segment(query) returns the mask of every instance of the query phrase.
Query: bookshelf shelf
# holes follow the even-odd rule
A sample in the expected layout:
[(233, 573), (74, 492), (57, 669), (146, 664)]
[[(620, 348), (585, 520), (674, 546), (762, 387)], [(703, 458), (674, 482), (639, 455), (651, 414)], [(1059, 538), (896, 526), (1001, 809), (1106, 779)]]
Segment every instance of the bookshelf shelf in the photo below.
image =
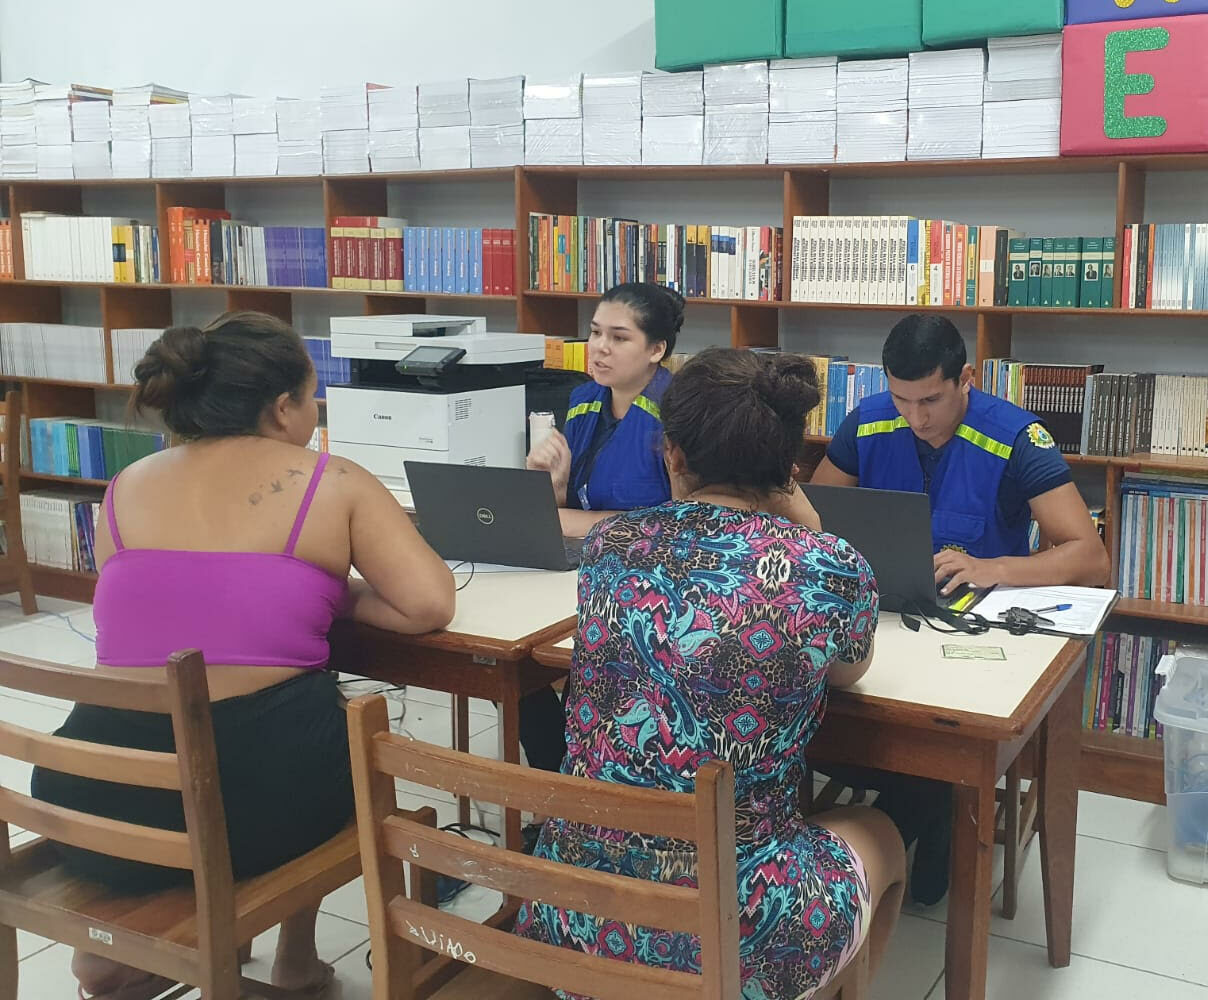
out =
[(1114, 615), (1159, 621), (1208, 626), (1208, 607), (1165, 602), (1136, 598), (1120, 598), (1114, 610)]
[(516, 297), (511, 295), (476, 295), (472, 294), (354, 290), (323, 287), (289, 286), (262, 286), (209, 284), (89, 282), (62, 282), (22, 279), (3, 282), (10, 285), (31, 287), (116, 289), (124, 291), (145, 292), (163, 291), (194, 293), (199, 292), (252, 293), (279, 295), (354, 296), (381, 298), (441, 299), (510, 303), (515, 302)]
[(1083, 729), (1081, 733), (1080, 786), (1084, 790), (1160, 804), (1165, 804), (1163, 772), (1163, 742), (1159, 739), (1145, 739), (1104, 731)]
[(97, 390), (114, 390), (129, 391), (134, 387), (127, 384), (86, 382), (6, 374), (0, 374), (0, 382), (10, 382), (29, 385)]
[(109, 484), (109, 480), (85, 479), (85, 478), (38, 473), (25, 469), (21, 469), (21, 479), (37, 483), (59, 484), (106, 488)]
[[(685, 303), (689, 305), (700, 305), (720, 307), (730, 307), (774, 310), (785, 307), (786, 303), (775, 301), (735, 299), (724, 299), (704, 297), (685, 298)], [(597, 301), (600, 297), (600, 293), (588, 292), (569, 292), (526, 289), (521, 294), (527, 298), (540, 299), (586, 301)]]
[(247, 187), (382, 183), (472, 183), (495, 180), (508, 181), (521, 172), (533, 178), (551, 178), (627, 180), (729, 180), (738, 178), (779, 179), (785, 172), (826, 177), (861, 177), (874, 178), (1026, 174), (1111, 173), (1123, 166), (1142, 171), (1191, 171), (1208, 169), (1208, 154), (1166, 154), (1158, 155), (935, 160), (850, 163), (825, 162), (819, 163), (729, 165), (593, 165), (500, 167), (390, 173), (159, 178), (34, 179), (9, 181), (7, 185), (24, 189), (76, 189), (135, 188), (162, 185), (199, 188), (209, 186)]
[[(1068, 454), (1064, 456), (1070, 466), (1111, 467), (1126, 469), (1136, 469), (1141, 468), (1167, 472), (1188, 471), (1208, 471), (1208, 459), (1201, 458), (1168, 456), (1149, 454), (1136, 454), (1129, 456), (1110, 456)], [(805, 443), (809, 445), (822, 446), (829, 444), (831, 437), (824, 435), (805, 435)]]
[(58, 569), (34, 564), (30, 564), (36, 593), (59, 597), (63, 599), (87, 603), (92, 602), (97, 580), (96, 574)]
[[(13, 231), (17, 279), (0, 285), (0, 321), (59, 323), (75, 306), (64, 289), (97, 288), (103, 328), (166, 326), (181, 318), (176, 309), (196, 311), (202, 290), (222, 292), (221, 308), (261, 309), (292, 322), (295, 309), (318, 302), (366, 314), (477, 309), (515, 310), (515, 330), (568, 337), (581, 335), (580, 302), (595, 300), (595, 294), (530, 291), (527, 234), (530, 213), (577, 214), (593, 194), (593, 182), (614, 182), (617, 191), (661, 181), (762, 187), (779, 195), (784, 215), (776, 222), (790, 232), (794, 215), (829, 215), (836, 200), (832, 181), (857, 180), (892, 193), (895, 182), (919, 178), (1016, 178), (1016, 183), (1034, 184), (1038, 200), (1050, 197), (1044, 177), (1090, 175), (1115, 179), (1115, 211), (1110, 230), (1117, 236), (1116, 274), (1121, 274), (1123, 231), (1127, 225), (1146, 221), (1146, 180), (1173, 171), (1208, 172), (1208, 154), (1161, 155), (728, 166), (541, 166), (303, 177), (127, 178), (88, 180), (6, 180), (0, 183), (0, 198), (14, 219), (32, 210), (81, 214), (85, 203), (111, 191), (127, 204), (135, 197), (155, 207), (146, 214), (165, 232), (169, 207), (237, 207), (241, 214), (255, 215), (256, 197), (295, 191), (310, 198), (321, 192), (323, 226), (339, 215), (380, 215), (395, 207), (406, 216), (423, 187), (482, 185), (473, 196), (514, 221), (518, 235), (515, 266), (516, 295), (476, 296), (336, 289), (197, 285), (68, 284), (24, 281), (20, 226)], [(1116, 308), (925, 307), (927, 312), (968, 316), (977, 326), (973, 362), (1011, 355), (1014, 320), (1059, 317), (1159, 322), (1172, 338), (1199, 336), (1198, 326), (1165, 322), (1176, 317), (1202, 323), (1208, 313), (1124, 309)], [(1160, 802), (1163, 787), (1160, 743), (1089, 732), (1083, 736), (1083, 787)], [(871, 318), (922, 310), (918, 307), (695, 298), (688, 305), (729, 309), (731, 347), (777, 346), (782, 314), (867, 312)], [(1085, 475), (1102, 475), (1105, 483), (1107, 536), (1114, 566), (1119, 568), (1120, 488), (1125, 471), (1141, 469), (1170, 474), (1208, 472), (1208, 459), (1136, 454), (1128, 457), (1066, 456)], [(129, 391), (131, 386), (0, 376), (0, 380), (24, 386), (30, 416), (95, 416), (101, 391)], [(1117, 616), (1152, 622), (1155, 628), (1208, 628), (1208, 609), (1131, 599), (1119, 603)], [(94, 577), (35, 567), (38, 592), (90, 601)], [(1097, 325), (1080, 321), (1066, 336), (1089, 340)], [(782, 285), (790, 289), (791, 261), (786, 254)], [(828, 439), (816, 436), (806, 443), (823, 446)], [(166, 249), (161, 246), (161, 267), (167, 263)]]

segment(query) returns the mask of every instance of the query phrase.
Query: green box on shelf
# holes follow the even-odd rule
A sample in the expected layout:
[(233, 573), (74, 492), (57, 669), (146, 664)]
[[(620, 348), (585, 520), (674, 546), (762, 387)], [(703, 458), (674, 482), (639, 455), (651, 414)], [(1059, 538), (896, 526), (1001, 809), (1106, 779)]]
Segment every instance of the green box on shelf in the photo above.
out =
[(783, 57), (785, 0), (655, 0), (656, 67), (663, 70), (677, 70), (698, 68), (707, 63), (723, 63)]
[(805, 57), (831, 55), (852, 56), (901, 55), (922, 49), (923, 0), (867, 0), (861, 5), (858, 17), (854, 16), (852, 9), (833, 0), (787, 0), (785, 39), (785, 54), (789, 57)]
[(988, 38), (1061, 32), (1066, 14), (1064, 0), (1015, 0), (1009, 3), (986, 0), (923, 0), (923, 16), (922, 37), (924, 43), (933, 46), (980, 42)]

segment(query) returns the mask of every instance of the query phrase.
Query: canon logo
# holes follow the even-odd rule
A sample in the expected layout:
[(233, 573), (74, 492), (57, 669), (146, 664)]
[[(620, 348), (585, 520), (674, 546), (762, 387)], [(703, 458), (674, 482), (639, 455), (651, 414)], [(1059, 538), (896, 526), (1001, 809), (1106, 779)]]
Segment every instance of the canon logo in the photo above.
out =
[(392, 417), (391, 415), (376, 413), (376, 412), (372, 414), (373, 419), (378, 420), (391, 421)]

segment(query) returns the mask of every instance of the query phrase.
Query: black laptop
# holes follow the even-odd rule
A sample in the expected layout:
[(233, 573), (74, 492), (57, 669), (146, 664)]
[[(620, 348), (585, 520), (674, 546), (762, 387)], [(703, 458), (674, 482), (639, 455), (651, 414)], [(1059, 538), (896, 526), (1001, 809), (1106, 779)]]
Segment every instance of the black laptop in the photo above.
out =
[(881, 607), (886, 611), (917, 610), (954, 605), (968, 594), (969, 588), (962, 586), (946, 597), (939, 595), (934, 577), (933, 548), (929, 496), (921, 493), (807, 484), (803, 486), (805, 494), (819, 514), (825, 532), (844, 538), (864, 556), (872, 569), (878, 585)]
[(404, 463), (420, 531), (425, 540), (446, 560), (563, 571), (577, 567), (583, 540), (563, 537), (549, 472), (408, 461)]

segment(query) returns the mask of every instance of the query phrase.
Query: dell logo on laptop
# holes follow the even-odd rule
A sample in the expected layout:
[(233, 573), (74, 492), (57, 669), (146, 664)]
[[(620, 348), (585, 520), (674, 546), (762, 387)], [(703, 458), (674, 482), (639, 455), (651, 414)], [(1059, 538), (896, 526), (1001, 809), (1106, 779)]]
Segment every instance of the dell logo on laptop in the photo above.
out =
[(494, 523), (495, 519), (494, 513), (489, 509), (481, 506), (476, 512), (477, 520), (483, 525), (488, 526)]

